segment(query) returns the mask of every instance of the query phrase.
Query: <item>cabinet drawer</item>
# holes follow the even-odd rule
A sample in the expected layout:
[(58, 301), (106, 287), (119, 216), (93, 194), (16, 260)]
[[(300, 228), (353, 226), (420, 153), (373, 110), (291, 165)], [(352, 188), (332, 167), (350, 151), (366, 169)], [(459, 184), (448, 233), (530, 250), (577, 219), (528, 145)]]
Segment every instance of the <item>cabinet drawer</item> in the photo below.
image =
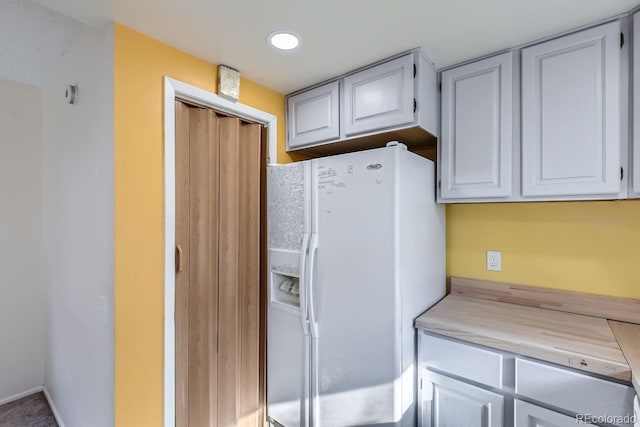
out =
[[(523, 426), (566, 427), (574, 427), (578, 423), (576, 418), (567, 416), (554, 411), (549, 410), (545, 408), (525, 402), (516, 399), (514, 407), (514, 425), (517, 427)], [(593, 424), (580, 424), (590, 426), (596, 426)]]
[(633, 388), (617, 383), (593, 377), (568, 370), (528, 360), (516, 359), (516, 373), (515, 390), (516, 394), (578, 414), (591, 414), (597, 416), (627, 416), (633, 414), (633, 399), (635, 394)]
[(502, 358), (501, 354), (426, 334), (421, 334), (421, 361), (429, 367), (498, 389), (502, 389)]

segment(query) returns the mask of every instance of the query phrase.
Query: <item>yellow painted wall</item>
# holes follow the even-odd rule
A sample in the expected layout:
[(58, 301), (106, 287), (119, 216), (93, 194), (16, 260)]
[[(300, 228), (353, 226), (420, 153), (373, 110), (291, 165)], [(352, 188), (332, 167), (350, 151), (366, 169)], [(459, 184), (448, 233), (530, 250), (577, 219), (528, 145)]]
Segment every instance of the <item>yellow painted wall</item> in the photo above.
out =
[[(640, 199), (626, 201), (527, 203), (465, 204), (447, 206), (447, 275), (466, 277), (633, 298), (640, 298)], [(486, 250), (498, 250), (502, 252), (502, 272), (491, 272), (486, 270)]]
[[(117, 427), (135, 427), (158, 426), (162, 425), (163, 327), (163, 79), (166, 75), (210, 91), (215, 91), (216, 66), (161, 43), (116, 23), (115, 30), (115, 369), (116, 380), (115, 413)], [(448, 205), (447, 210), (447, 273), (453, 275), (628, 297), (640, 298), (640, 201), (611, 202), (528, 203)], [(284, 119), (285, 103), (283, 95), (243, 78), (241, 85), (241, 102), (276, 115), (278, 119), (278, 162), (288, 162), (293, 159), (284, 151)], [(503, 271), (498, 273), (485, 271), (486, 250), (502, 250)]]
[[(189, 55), (116, 23), (115, 30), (115, 290), (115, 418), (117, 427), (161, 426), (163, 414), (163, 153), (163, 76), (169, 76), (210, 91), (216, 90), (217, 66)], [(284, 150), (284, 124), (285, 104), (283, 95), (243, 78), (241, 82), (241, 102), (277, 116), (279, 147), (278, 157), (281, 162), (291, 160)]]

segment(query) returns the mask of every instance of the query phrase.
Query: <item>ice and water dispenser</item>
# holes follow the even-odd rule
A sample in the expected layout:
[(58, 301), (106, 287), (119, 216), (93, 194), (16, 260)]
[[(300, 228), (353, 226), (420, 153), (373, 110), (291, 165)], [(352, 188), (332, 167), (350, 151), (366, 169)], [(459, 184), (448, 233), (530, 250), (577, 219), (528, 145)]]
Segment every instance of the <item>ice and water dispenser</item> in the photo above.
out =
[(300, 301), (299, 275), (300, 271), (300, 254), (298, 251), (276, 250), (270, 250), (270, 294), (271, 304), (275, 307), (288, 311), (299, 313)]

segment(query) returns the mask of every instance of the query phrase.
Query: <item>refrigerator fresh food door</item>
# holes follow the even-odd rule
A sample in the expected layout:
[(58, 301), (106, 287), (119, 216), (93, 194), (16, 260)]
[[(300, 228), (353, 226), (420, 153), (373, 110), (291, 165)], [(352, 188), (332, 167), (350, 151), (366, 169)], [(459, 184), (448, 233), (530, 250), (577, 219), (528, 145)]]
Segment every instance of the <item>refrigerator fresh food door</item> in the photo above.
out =
[(312, 407), (313, 425), (319, 427), (378, 425), (395, 425), (401, 422), (401, 345), (399, 281), (397, 263), (397, 205), (396, 148), (383, 148), (313, 160), (312, 241), (311, 250), (315, 260), (312, 270), (309, 288), (312, 340)]
[(267, 169), (268, 217), (269, 271), (268, 275), (269, 301), (267, 317), (267, 414), (269, 418), (286, 427), (309, 426), (309, 403), (310, 341), (306, 311), (306, 269), (310, 236), (310, 162), (301, 162), (289, 165), (271, 166)]

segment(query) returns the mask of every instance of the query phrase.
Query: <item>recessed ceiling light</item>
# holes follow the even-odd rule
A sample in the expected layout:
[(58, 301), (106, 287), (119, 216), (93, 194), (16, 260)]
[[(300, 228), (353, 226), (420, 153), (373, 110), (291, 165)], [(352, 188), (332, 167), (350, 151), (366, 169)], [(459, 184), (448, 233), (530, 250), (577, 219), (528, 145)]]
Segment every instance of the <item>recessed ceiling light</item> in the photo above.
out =
[(276, 31), (269, 34), (268, 39), (269, 44), (275, 48), (282, 50), (292, 50), (299, 46), (300, 41), (299, 37), (292, 33), (287, 31)]

